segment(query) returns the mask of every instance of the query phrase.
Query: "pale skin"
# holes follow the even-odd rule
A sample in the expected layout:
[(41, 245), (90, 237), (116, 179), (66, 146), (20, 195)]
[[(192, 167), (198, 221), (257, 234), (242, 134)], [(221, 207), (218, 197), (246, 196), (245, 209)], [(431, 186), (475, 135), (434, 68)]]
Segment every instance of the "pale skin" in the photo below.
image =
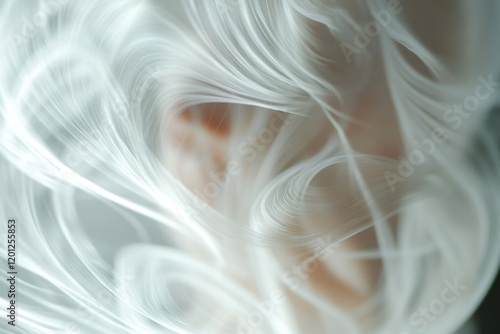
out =
[[(209, 104), (199, 106), (194, 110), (185, 110), (173, 119), (167, 131), (167, 137), (177, 152), (174, 159), (168, 163), (188, 189), (201, 189), (205, 183), (209, 181), (207, 167), (196, 163), (197, 156), (208, 154), (219, 172), (227, 168), (227, 141), (232, 132), (227, 104)], [(316, 261), (310, 266), (317, 269), (310, 273), (302, 269), (298, 269), (293, 273), (302, 283), (307, 282), (318, 294), (328, 299), (333, 303), (348, 310), (360, 305), (375, 292), (381, 268), (380, 260), (367, 260), (347, 261), (341, 257), (335, 256), (335, 252), (347, 252), (355, 250), (368, 250), (378, 248), (374, 230), (368, 229), (341, 243), (325, 261)], [(398, 129), (392, 109), (387, 107), (377, 98), (367, 93), (351, 113), (361, 123), (348, 125), (345, 132), (355, 151), (396, 159), (401, 151)], [(242, 270), (241, 259), (246, 257), (245, 252), (238, 243), (221, 236), (221, 240), (231, 251), (226, 259), (230, 262), (235, 261), (233, 270), (229, 264), (228, 274), (245, 287), (255, 290), (252, 276)], [(301, 312), (314, 312), (307, 303), (289, 290), (285, 297)], [(317, 134), (317, 139), (310, 142), (311, 149), (317, 151), (327, 136), (336, 136), (331, 126), (325, 128)], [(295, 249), (298, 265), (313, 254), (309, 249)], [(201, 257), (204, 252), (194, 247), (193, 251)], [(370, 108), (374, 113), (362, 112)], [(205, 148), (196, 151), (199, 146)], [(214, 201), (208, 204), (215, 205)]]
[[(167, 126), (166, 139), (178, 153), (173, 160), (168, 161), (169, 168), (177, 175), (188, 189), (201, 188), (209, 180), (207, 169), (196, 162), (196, 154), (208, 154), (218, 172), (227, 169), (228, 138), (232, 135), (230, 105), (223, 103), (210, 103), (182, 110)], [(376, 293), (378, 278), (382, 269), (381, 260), (371, 260), (345, 261), (340, 257), (336, 257), (334, 252), (347, 252), (355, 250), (370, 250), (378, 247), (375, 229), (370, 228), (341, 243), (325, 261), (316, 260), (317, 268), (311, 274), (298, 268), (294, 274), (310, 284), (319, 295), (326, 296), (331, 302), (348, 310), (360, 305)], [(404, 154), (398, 119), (386, 85), (381, 79), (380, 74), (375, 71), (363, 90), (358, 95), (354, 104), (343, 111), (351, 117), (352, 121), (347, 123), (344, 128), (346, 136), (353, 150), (360, 153), (397, 160)], [(235, 261), (234, 270), (229, 269), (228, 274), (242, 285), (252, 290), (256, 289), (251, 276), (241, 270), (241, 256), (245, 256), (245, 251), (238, 248), (238, 243), (231, 240), (225, 240), (221, 235), (221, 239), (233, 252), (234, 256), (228, 256), (228, 261)], [(309, 143), (311, 151), (319, 150), (328, 137), (337, 135), (333, 127), (329, 125), (319, 129), (314, 140)], [(448, 57), (459, 57), (454, 53), (450, 53), (456, 41), (449, 41), (448, 46), (443, 43), (436, 43), (435, 35), (427, 37), (429, 46), (437, 52)], [(292, 291), (287, 291), (286, 298), (303, 313), (315, 313), (309, 304), (295, 295)], [(312, 254), (310, 250), (305, 254), (306, 249), (296, 249), (298, 266)], [(410, 63), (425, 74), (425, 70), (417, 60), (410, 59)], [(394, 215), (389, 222), (395, 232), (398, 218)], [(382, 68), (382, 60), (374, 55), (375, 68)], [(414, 26), (421, 31), (423, 37), (426, 24), (418, 23)], [(338, 70), (338, 65), (326, 66), (323, 72)], [(201, 146), (209, 149), (202, 152), (195, 149)], [(348, 276), (356, 277), (355, 282), (349, 282)], [(448, 1), (440, 7), (449, 6)], [(318, 37), (323, 38), (323, 34), (318, 33)], [(339, 215), (349, 215), (348, 211)], [(415, 7), (415, 11), (424, 10)], [(209, 201), (210, 206), (216, 204)]]

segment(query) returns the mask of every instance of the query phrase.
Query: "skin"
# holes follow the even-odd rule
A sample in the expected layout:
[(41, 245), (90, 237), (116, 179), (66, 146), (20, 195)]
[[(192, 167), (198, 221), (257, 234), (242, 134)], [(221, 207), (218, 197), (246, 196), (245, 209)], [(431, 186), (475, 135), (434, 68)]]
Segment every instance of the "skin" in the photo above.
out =
[[(173, 119), (167, 129), (167, 139), (177, 153), (169, 164), (170, 168), (183, 182), (188, 189), (200, 189), (210, 180), (206, 166), (196, 162), (200, 157), (208, 155), (213, 163), (212, 167), (219, 171), (225, 170), (228, 158), (228, 141), (233, 132), (227, 104), (207, 104), (183, 111)], [(371, 297), (376, 290), (381, 264), (379, 260), (346, 260), (335, 253), (376, 249), (377, 245), (375, 231), (371, 228), (360, 233), (343, 242), (326, 261), (316, 261), (311, 265), (318, 268), (311, 273), (305, 273), (303, 269), (294, 273), (294, 277), (307, 274), (307, 279), (301, 279), (301, 286), (308, 286), (318, 295), (347, 310), (353, 309)], [(359, 152), (396, 159), (401, 151), (397, 122), (392, 108), (387, 108), (384, 100), (370, 94), (368, 89), (351, 112), (354, 118), (360, 122), (346, 126), (346, 134), (352, 145), (353, 149)], [(231, 252), (226, 252), (229, 263), (227, 274), (251, 291), (257, 291), (253, 277), (241, 267), (241, 258), (248, 256), (236, 241), (221, 237), (220, 242)], [(315, 309), (289, 289), (285, 289), (285, 296), (299, 312), (315, 314)], [(306, 151), (319, 150), (327, 138), (336, 135), (330, 126), (326, 126), (311, 142)], [(300, 248), (293, 251), (296, 263), (300, 264), (312, 254), (310, 249)], [(203, 257), (203, 250), (190, 246), (190, 251)], [(336, 212), (337, 218), (341, 219), (350, 212)], [(331, 182), (326, 174), (323, 184)], [(337, 189), (334, 193), (341, 196), (341, 190)], [(213, 206), (217, 205), (214, 201), (207, 202)], [(283, 273), (289, 267), (283, 266)], [(393, 218), (394, 226), (398, 218)], [(363, 316), (372, 317), (374, 313)], [(275, 256), (281, 257), (278, 251)], [(309, 219), (316, 219), (312, 215)]]
[[(230, 105), (222, 103), (209, 103), (182, 110), (167, 124), (166, 139), (176, 153), (167, 163), (172, 172), (177, 175), (188, 189), (202, 188), (209, 180), (207, 168), (199, 163), (200, 157), (208, 157), (216, 171), (224, 171), (227, 166), (229, 146), (229, 139), (235, 133), (231, 121)], [(404, 152), (398, 120), (388, 89), (383, 77), (383, 60), (374, 53), (372, 70), (363, 88), (342, 111), (351, 117), (351, 121), (344, 125), (345, 134), (355, 152), (397, 160)], [(380, 260), (347, 260), (334, 254), (355, 251), (378, 249), (376, 230), (369, 228), (341, 243), (325, 261), (316, 261), (313, 266), (318, 268), (309, 274), (297, 269), (293, 274), (306, 284), (320, 296), (347, 310), (351, 310), (363, 303), (375, 293), (382, 266)], [(241, 258), (247, 255), (237, 242), (220, 236), (221, 240), (231, 252), (228, 256), (228, 262), (234, 261), (233, 265), (228, 265), (228, 274), (248, 289), (257, 291), (254, 281), (255, 277), (244, 270), (230, 268), (241, 268)], [(445, 57), (458, 58), (457, 54), (449, 51), (455, 49), (455, 40), (448, 40), (449, 44), (442, 43), (443, 38), (426, 32), (430, 25), (439, 25), (435, 18), (430, 18), (431, 24), (410, 20), (417, 34), (421, 35), (432, 51)], [(304, 152), (317, 152), (329, 137), (338, 137), (332, 126), (319, 127), (316, 135), (309, 143)], [(286, 299), (301, 313), (315, 317), (315, 309), (291, 290), (286, 290)], [(322, 73), (325, 80), (330, 80), (332, 74), (345, 70), (335, 62), (318, 65), (318, 73)], [(319, 25), (309, 22), (313, 36), (326, 45), (333, 43)], [(299, 264), (312, 255), (310, 249), (298, 248), (292, 251), (296, 259), (295, 263)], [(429, 75), (423, 65), (408, 52), (403, 50), (410, 64), (424, 75)], [(411, 4), (403, 15), (424, 10), (430, 1), (422, 1), (420, 5)], [(350, 212), (335, 212), (332, 217), (341, 221), (347, 220)], [(398, 216), (393, 216), (388, 222), (396, 235)], [(360, 201), (360, 193), (353, 193), (349, 201)], [(330, 195), (345, 196), (341, 189), (334, 189)], [(317, 49), (318, 53), (328, 59), (328, 50)], [(352, 12), (356, 10), (350, 2), (346, 2), (346, 9)], [(436, 10), (445, 10), (451, 5), (448, 1)], [(331, 183), (327, 175), (319, 183), (324, 185)], [(365, 320), (375, 316), (374, 312), (365, 315)], [(437, 30), (444, 33), (451, 27), (443, 27)], [(216, 206), (215, 201), (208, 201), (208, 205)], [(202, 252), (195, 247), (191, 249), (196, 253)], [(315, 217), (312, 215), (308, 218), (314, 221)], [(355, 276), (355, 280), (348, 279)]]

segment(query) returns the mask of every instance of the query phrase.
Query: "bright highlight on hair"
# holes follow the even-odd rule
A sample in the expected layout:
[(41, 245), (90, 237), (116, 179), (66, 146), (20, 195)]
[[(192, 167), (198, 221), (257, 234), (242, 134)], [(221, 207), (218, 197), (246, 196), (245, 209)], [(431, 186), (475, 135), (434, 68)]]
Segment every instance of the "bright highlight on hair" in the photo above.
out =
[[(50, 0), (46, 1), (4, 1), (0, 6), (0, 120), (1, 218), (13, 217), (17, 220), (18, 292), (16, 327), (1, 319), (8, 333), (277, 333), (282, 334), (319, 333), (365, 334), (454, 333), (462, 327), (483, 299), (498, 270), (499, 253), (500, 149), (499, 125), (500, 53), (500, 3), (496, 1), (327, 0), (87, 1)], [(2, 250), (0, 272), (6, 277), (7, 253)], [(10, 302), (5, 294), (0, 295), (2, 306)]]

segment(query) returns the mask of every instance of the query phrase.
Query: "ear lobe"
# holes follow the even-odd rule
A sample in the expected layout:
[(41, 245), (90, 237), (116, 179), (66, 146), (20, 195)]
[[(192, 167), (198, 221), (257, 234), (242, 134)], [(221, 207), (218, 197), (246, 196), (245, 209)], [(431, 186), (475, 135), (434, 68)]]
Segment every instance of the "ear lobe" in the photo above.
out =
[(180, 117), (185, 120), (195, 122), (202, 125), (205, 129), (215, 135), (225, 137), (229, 135), (231, 129), (230, 124), (230, 104), (224, 103), (208, 103), (204, 104), (201, 104), (187, 109), (180, 113)]
[(202, 188), (211, 182), (210, 173), (218, 173), (226, 169), (229, 136), (231, 132), (230, 111), (230, 104), (216, 103), (207, 103), (185, 108), (166, 121), (165, 130), (165, 137), (167, 144), (167, 155), (165, 161), (168, 167), (190, 190), (197, 189), (203, 193)]

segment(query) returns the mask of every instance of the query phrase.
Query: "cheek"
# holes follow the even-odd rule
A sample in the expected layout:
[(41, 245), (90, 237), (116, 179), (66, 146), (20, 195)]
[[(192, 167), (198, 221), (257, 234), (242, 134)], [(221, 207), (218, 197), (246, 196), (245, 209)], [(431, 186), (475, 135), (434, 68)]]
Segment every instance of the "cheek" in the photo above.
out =
[(361, 97), (357, 106), (352, 110), (350, 114), (356, 121), (346, 127), (346, 136), (355, 151), (375, 156), (395, 159), (404, 152), (403, 144), (396, 112), (388, 97), (385, 99), (379, 97), (375, 97), (369, 90), (365, 95)]

